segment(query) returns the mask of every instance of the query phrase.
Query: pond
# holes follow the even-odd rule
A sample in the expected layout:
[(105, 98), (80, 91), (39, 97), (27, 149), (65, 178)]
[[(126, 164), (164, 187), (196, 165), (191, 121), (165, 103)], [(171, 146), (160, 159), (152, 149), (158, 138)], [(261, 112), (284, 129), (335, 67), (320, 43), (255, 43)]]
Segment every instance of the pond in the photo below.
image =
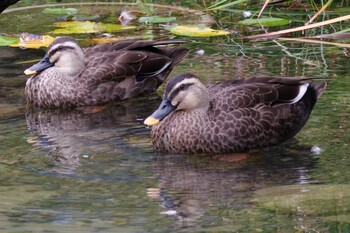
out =
[[(315, 77), (327, 80), (328, 88), (317, 103), (306, 126), (292, 139), (278, 146), (251, 151), (247, 158), (234, 163), (226, 162), (221, 155), (185, 155), (155, 152), (152, 147), (150, 132), (142, 123), (158, 106), (164, 85), (153, 95), (125, 102), (108, 105), (104, 110), (94, 113), (81, 110), (33, 109), (27, 107), (24, 95), (26, 78), (22, 72), (45, 54), (45, 49), (24, 49), (0, 46), (0, 230), (6, 232), (350, 232), (350, 156), (349, 152), (350, 132), (350, 76), (348, 50), (337, 46), (273, 40), (256, 42), (238, 39), (232, 36), (194, 38), (175, 36), (158, 24), (147, 24), (134, 22), (135, 29), (125, 32), (111, 32), (113, 36), (125, 39), (184, 39), (191, 52), (172, 72), (170, 76), (187, 72), (196, 73), (204, 83), (220, 80), (229, 80), (253, 76), (294, 76)], [(53, 30), (52, 24), (57, 21), (57, 15), (42, 14), (44, 7), (11, 12), (0, 15), (0, 34), (17, 35), (23, 32), (42, 34)], [(98, 22), (111, 23), (123, 9), (134, 7), (121, 4), (98, 4), (93, 7), (81, 5), (69, 6), (79, 9), (83, 17), (99, 15)], [(211, 17), (183, 9), (156, 7), (163, 15), (179, 17), (179, 22), (196, 23), (211, 21)], [(90, 44), (89, 40), (101, 33), (73, 34), (86, 46)], [(234, 28), (229, 24), (222, 24), (222, 28)], [(195, 52), (203, 50), (205, 54)]]

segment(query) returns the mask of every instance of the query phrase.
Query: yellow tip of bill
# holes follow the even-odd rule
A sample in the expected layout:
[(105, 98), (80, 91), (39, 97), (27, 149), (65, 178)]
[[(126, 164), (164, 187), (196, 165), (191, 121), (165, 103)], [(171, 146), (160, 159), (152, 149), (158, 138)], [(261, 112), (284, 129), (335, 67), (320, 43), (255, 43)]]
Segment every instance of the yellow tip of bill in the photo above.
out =
[(148, 117), (144, 122), (144, 124), (148, 126), (152, 126), (158, 124), (160, 121), (159, 120), (152, 117)]
[(28, 69), (27, 68), (24, 72), (25, 75), (33, 75), (37, 73), (36, 71)]

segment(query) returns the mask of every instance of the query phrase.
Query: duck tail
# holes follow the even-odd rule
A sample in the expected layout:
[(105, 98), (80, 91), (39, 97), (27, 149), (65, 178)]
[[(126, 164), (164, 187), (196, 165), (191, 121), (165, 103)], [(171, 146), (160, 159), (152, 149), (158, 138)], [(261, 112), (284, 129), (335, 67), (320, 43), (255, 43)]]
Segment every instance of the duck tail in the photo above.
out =
[(312, 84), (312, 86), (315, 90), (316, 91), (317, 99), (323, 94), (327, 86), (327, 84), (324, 80), (323, 82), (314, 84)]
[(173, 51), (168, 55), (172, 60), (172, 65), (170, 66), (174, 67), (177, 64), (185, 57), (189, 54), (189, 50), (185, 48), (179, 47), (175, 47), (177, 48), (172, 48)]

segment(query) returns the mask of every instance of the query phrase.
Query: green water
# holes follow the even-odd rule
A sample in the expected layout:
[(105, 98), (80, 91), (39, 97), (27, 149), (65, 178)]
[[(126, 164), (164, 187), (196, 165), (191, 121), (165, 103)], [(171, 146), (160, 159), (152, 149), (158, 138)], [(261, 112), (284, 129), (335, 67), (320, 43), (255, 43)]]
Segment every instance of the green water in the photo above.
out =
[[(188, 41), (186, 47), (191, 48), (191, 54), (176, 67), (170, 76), (186, 72), (196, 73), (204, 83), (219, 80), (228, 80), (257, 75), (300, 76), (326, 78), (328, 83), (327, 90), (318, 102), (307, 124), (296, 137), (282, 145), (252, 152), (247, 159), (234, 163), (224, 162), (218, 155), (185, 155), (158, 153), (153, 151), (148, 129), (142, 125), (142, 120), (156, 108), (160, 100), (158, 95), (109, 106), (103, 111), (92, 114), (77, 110), (68, 111), (27, 109), (23, 91), (26, 78), (22, 73), (31, 63), (20, 63), (41, 58), (46, 51), (40, 50), (0, 47), (0, 231), (5, 232), (350, 232), (350, 169), (349, 140), (350, 84), (349, 61), (345, 49), (331, 46), (273, 41), (254, 43), (228, 37), (214, 38), (180, 38)], [(51, 22), (56, 19), (33, 19), (30, 28), (7, 25), (8, 20), (23, 20), (18, 14), (41, 16), (39, 10), (0, 15), (0, 32), (20, 33), (25, 28), (30, 32), (40, 33), (47, 20)], [(132, 38), (176, 38), (157, 25), (138, 25), (139, 29), (131, 33)], [(202, 56), (195, 54), (200, 48), (206, 52)], [(92, 37), (92, 35), (75, 35), (80, 38)], [(157, 94), (162, 94), (163, 85)]]

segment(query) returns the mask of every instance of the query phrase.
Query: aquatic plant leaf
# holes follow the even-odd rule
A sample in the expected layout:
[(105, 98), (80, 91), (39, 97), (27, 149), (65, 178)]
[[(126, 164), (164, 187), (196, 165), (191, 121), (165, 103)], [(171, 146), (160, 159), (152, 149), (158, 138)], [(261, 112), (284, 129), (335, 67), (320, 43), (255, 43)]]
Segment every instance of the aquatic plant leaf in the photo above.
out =
[(166, 23), (171, 22), (176, 20), (176, 17), (169, 17), (153, 16), (143, 16), (145, 17), (140, 17), (138, 20), (139, 22), (144, 23)]
[(124, 26), (116, 24), (108, 24), (98, 23), (87, 21), (82, 22), (74, 21), (70, 21), (68, 22), (60, 22), (54, 23), (54, 26), (59, 27), (61, 27), (59, 29), (55, 29), (52, 33), (57, 34), (78, 34), (89, 33), (108, 32), (116, 32), (126, 30), (134, 29), (137, 27), (131, 26)]
[(0, 34), (0, 46), (8, 46), (12, 44), (17, 43), (19, 42), (19, 38), (17, 38), (2, 36)]
[(216, 30), (205, 26), (199, 25), (187, 25), (185, 26), (179, 26), (169, 27), (171, 33), (175, 35), (181, 36), (196, 37), (203, 37), (220, 36), (230, 34), (228, 31), (222, 30)]
[(56, 29), (52, 32), (55, 34), (65, 34), (84, 33), (95, 33), (99, 32), (96, 23), (88, 21), (81, 22), (77, 21), (70, 21), (66, 22), (60, 22), (54, 23), (55, 28), (56, 27), (58, 27), (61, 29)]
[(232, 1), (223, 0), (223, 1), (218, 2), (213, 5), (208, 7), (208, 10), (219, 10), (229, 7), (241, 4), (247, 3), (249, 1), (247, 0), (237, 0), (232, 2)]
[(103, 37), (99, 37), (101, 38), (92, 38), (91, 41), (93, 44), (100, 44), (112, 42), (115, 42), (120, 41), (125, 39), (121, 38), (117, 38), (113, 37), (109, 38)]
[(115, 24), (108, 24), (98, 23), (98, 27), (100, 31), (109, 32), (117, 32), (121, 31), (137, 29), (136, 28), (135, 26), (130, 26)]
[(36, 49), (42, 47), (48, 47), (55, 39), (56, 38), (46, 35), (42, 35), (44, 36), (40, 36), (40, 38), (29, 39), (23, 40), (25, 39), (20, 38), (18, 42), (10, 45), (12, 47), (19, 47), (28, 48), (32, 48)]
[(78, 11), (78, 9), (74, 8), (66, 8), (60, 7), (62, 8), (45, 8), (42, 12), (46, 14), (76, 14)]
[(276, 18), (270, 17), (272, 18), (267, 18), (251, 19), (247, 19), (240, 21), (239, 20), (239, 24), (250, 26), (262, 26), (269, 27), (286, 25), (290, 23), (291, 21), (287, 19), (280, 18)]

